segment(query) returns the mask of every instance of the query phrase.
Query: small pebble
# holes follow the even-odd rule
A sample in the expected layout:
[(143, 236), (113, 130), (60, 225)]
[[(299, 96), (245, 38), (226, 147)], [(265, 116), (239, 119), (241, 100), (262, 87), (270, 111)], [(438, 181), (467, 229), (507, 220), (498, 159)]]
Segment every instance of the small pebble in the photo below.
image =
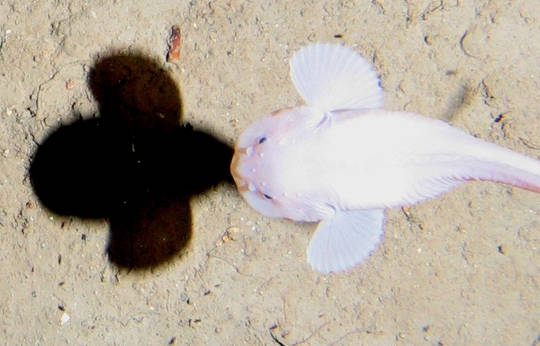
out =
[(61, 321), (60, 320), (62, 326), (63, 325), (69, 322), (70, 318), (70, 316), (66, 313), (65, 312), (62, 314)]

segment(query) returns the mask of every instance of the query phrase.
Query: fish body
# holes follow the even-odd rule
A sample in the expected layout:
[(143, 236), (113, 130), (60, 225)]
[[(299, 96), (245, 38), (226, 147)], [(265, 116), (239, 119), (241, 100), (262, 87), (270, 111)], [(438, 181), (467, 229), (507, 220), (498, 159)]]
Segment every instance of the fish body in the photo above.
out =
[(439, 120), (405, 112), (382, 110), (382, 90), (377, 76), (370, 64), (354, 51), (340, 45), (316, 44), (301, 49), (291, 60), (291, 75), (296, 87), (308, 105), (276, 111), (261, 118), (244, 131), (237, 142), (231, 168), (232, 173), (239, 190), (248, 203), (258, 211), (270, 217), (281, 217), (299, 221), (320, 222), (308, 249), (308, 262), (316, 269), (325, 273), (349, 269), (362, 261), (375, 249), (383, 233), (385, 208), (414, 204), (447, 191), (467, 180), (488, 180), (506, 183), (540, 193), (540, 162), (497, 145), (480, 140)]

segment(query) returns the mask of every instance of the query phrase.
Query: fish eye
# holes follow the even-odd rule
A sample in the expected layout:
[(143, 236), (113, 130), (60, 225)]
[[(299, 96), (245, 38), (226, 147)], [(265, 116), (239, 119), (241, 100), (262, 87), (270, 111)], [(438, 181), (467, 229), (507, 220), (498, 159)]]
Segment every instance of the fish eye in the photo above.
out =
[(272, 200), (272, 197), (267, 194), (263, 194), (264, 197), (269, 200)]
[(261, 144), (265, 142), (267, 138), (263, 136), (264, 137), (261, 137), (258, 141), (259, 144)]

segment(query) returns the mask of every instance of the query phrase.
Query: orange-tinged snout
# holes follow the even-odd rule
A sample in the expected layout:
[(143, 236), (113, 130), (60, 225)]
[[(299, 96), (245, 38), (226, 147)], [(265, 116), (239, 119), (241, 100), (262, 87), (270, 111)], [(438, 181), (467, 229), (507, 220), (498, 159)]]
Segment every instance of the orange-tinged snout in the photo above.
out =
[(236, 147), (231, 163), (231, 173), (237, 186), (238, 190), (242, 193), (249, 189), (249, 180), (248, 176), (249, 172), (249, 168), (247, 166), (247, 160), (253, 153), (253, 147), (244, 148), (240, 148)]

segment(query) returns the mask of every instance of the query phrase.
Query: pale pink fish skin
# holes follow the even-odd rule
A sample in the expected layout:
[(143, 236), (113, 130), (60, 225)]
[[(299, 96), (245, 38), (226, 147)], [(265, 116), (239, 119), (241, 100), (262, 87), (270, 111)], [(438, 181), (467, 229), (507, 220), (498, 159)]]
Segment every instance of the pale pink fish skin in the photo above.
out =
[(324, 112), (307, 106), (277, 111), (258, 120), (247, 129), (238, 140), (231, 168), (233, 176), (241, 193), (256, 210), (270, 217), (282, 217), (300, 221), (317, 221), (329, 218), (338, 210), (352, 210), (393, 207), (413, 204), (449, 190), (465, 180), (490, 180), (516, 186), (540, 193), (540, 162), (534, 159), (494, 144), (476, 138), (439, 120), (411, 113), (387, 111), (382, 109)]

